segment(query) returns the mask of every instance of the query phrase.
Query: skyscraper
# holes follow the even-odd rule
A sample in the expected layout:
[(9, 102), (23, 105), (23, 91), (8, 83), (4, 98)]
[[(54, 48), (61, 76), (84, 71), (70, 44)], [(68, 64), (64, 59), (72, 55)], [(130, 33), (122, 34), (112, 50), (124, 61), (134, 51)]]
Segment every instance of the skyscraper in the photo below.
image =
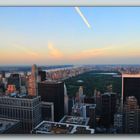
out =
[(21, 83), (21, 79), (20, 74), (17, 73), (13, 73), (13, 75), (12, 73), (8, 79), (8, 81), (7, 85), (15, 85), (16, 90), (20, 91)]
[(122, 74), (122, 106), (126, 99), (126, 97), (131, 96), (135, 96), (138, 101), (139, 106), (140, 104), (140, 74)]
[(116, 93), (107, 93), (109, 92), (105, 93), (101, 95), (102, 101), (102, 123), (105, 127), (109, 128), (111, 124), (112, 125), (114, 121), (114, 115), (116, 112)]
[(114, 114), (114, 128), (116, 129), (117, 133), (122, 133), (123, 127), (123, 116), (122, 112), (118, 112)]
[(46, 79), (46, 72), (41, 70), (41, 69), (38, 70), (38, 74), (40, 77), (40, 81), (45, 81)]
[(35, 64), (32, 66), (31, 75), (29, 76), (28, 83), (28, 95), (33, 96), (37, 96), (38, 94), (38, 86), (37, 82), (38, 74), (38, 69), (36, 65)]
[(128, 98), (127, 96), (125, 103), (124, 102), (123, 115), (124, 116), (123, 119), (124, 133), (139, 133), (140, 131), (140, 111), (137, 99), (133, 96), (129, 96)]
[(84, 101), (85, 94), (84, 96), (83, 91), (83, 86), (80, 86), (77, 93), (76, 94), (76, 101), (80, 103), (83, 103)]
[(0, 96), (0, 117), (2, 117), (12, 119), (16, 119), (21, 121), (21, 128), (20, 132), (23, 133), (29, 133), (36, 125), (42, 121), (41, 111), (41, 107), (40, 96), (36, 97), (28, 98), (28, 96), (22, 98), (18, 97), (19, 98), (7, 96), (3, 95), (4, 96)]
[(54, 103), (50, 102), (43, 102), (42, 100), (41, 104), (42, 108), (41, 106), (42, 115), (42, 119), (48, 121), (54, 121)]
[(44, 81), (39, 83), (38, 84), (38, 93), (40, 97), (41, 95), (41, 100), (45, 102), (50, 102), (54, 103), (54, 121), (60, 121), (60, 120), (64, 115), (64, 83), (59, 81)]
[(9, 94), (16, 92), (16, 89), (15, 85), (8, 85), (6, 93)]
[(2, 77), (3, 78), (5, 78), (5, 71), (1, 71)]
[(69, 98), (68, 98), (66, 85), (64, 83), (64, 113), (65, 115), (68, 114), (68, 102)]

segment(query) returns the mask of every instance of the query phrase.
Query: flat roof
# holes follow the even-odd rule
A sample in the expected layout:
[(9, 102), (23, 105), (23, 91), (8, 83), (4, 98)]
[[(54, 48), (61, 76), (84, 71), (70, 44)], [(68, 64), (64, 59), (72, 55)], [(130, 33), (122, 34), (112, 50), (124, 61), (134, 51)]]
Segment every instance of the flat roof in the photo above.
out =
[(128, 78), (126, 77), (131, 78), (140, 78), (140, 74), (130, 74), (122, 73), (122, 77), (125, 78), (125, 77)]
[(64, 83), (62, 81), (58, 80), (59, 81), (55, 80), (46, 80), (39, 83), (50, 84), (57, 84)]
[(10, 119), (4, 118), (0, 118), (0, 132), (1, 134), (10, 129), (14, 126), (18, 124), (20, 121), (18, 120)]
[(78, 104), (80, 103), (75, 103), (73, 106), (73, 108), (82, 108), (84, 106), (96, 107), (96, 104), (83, 103)]
[(66, 115), (59, 121), (62, 123), (74, 124), (79, 125), (88, 125), (89, 119), (88, 117), (84, 118), (85, 117), (74, 116), (70, 116)]
[(42, 121), (37, 127), (33, 129), (32, 133), (39, 134), (94, 134), (95, 130), (94, 132), (94, 129), (90, 129), (89, 126), (78, 125), (63, 123), (58, 122)]
[(39, 96), (27, 96), (23, 97), (17, 96), (10, 96), (10, 93), (9, 95), (3, 94), (4, 95), (0, 95), (1, 98), (13, 99), (20, 100), (31, 100), (36, 99), (41, 97)]
[(116, 95), (116, 93), (112, 92), (106, 92), (101, 95), (109, 95), (110, 97), (111, 94)]
[(53, 106), (55, 104), (53, 102), (49, 102), (41, 101), (41, 104), (44, 105)]

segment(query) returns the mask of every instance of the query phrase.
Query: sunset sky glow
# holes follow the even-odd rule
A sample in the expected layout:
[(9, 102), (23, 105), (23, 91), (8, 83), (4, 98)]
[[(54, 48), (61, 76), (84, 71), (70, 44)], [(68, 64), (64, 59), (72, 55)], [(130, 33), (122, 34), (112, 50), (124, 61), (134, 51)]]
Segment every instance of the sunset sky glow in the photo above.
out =
[[(21, 65), (25, 64), (29, 65), (34, 63), (43, 65), (44, 64), (52, 65), (55, 64), (139, 64), (140, 54), (140, 25), (140, 8), (138, 7), (80, 7), (80, 9), (88, 23), (86, 23), (78, 13), (74, 7), (0, 7), (0, 65), (9, 65), (14, 64)], [(88, 28), (87, 24), (90, 24), (91, 28)]]

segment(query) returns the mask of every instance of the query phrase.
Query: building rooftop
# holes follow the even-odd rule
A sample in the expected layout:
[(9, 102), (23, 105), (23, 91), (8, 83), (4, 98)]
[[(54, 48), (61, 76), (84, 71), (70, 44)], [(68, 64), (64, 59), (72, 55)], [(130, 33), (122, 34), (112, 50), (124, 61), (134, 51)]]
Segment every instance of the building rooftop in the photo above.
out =
[(94, 129), (89, 129), (89, 126), (76, 125), (72, 124), (67, 124), (65, 123), (55, 122), (44, 121), (40, 123), (37, 127), (33, 129), (32, 133), (39, 134), (94, 134)]
[(48, 84), (59, 84), (63, 82), (59, 80), (44, 80), (46, 81), (42, 81), (41, 83)]
[(4, 93), (6, 94), (0, 94), (0, 97), (7, 98), (12, 98), (25, 99), (34, 99), (38, 97), (39, 96), (28, 96), (30, 95), (23, 93), (25, 94), (19, 94), (14, 92), (9, 94)]
[(74, 124), (79, 125), (87, 125), (89, 121), (89, 118), (86, 117), (86, 118), (81, 117), (77, 116), (69, 116), (65, 115), (60, 121), (62, 123)]
[(122, 77), (125, 78), (125, 77), (128, 78), (140, 78), (140, 73), (122, 73)]
[(7, 131), (15, 126), (19, 123), (21, 122), (18, 120), (8, 119), (4, 118), (0, 118), (0, 134), (1, 134)]
[(76, 103), (72, 106), (79, 108), (83, 106), (85, 106), (96, 107), (96, 104), (84, 103)]

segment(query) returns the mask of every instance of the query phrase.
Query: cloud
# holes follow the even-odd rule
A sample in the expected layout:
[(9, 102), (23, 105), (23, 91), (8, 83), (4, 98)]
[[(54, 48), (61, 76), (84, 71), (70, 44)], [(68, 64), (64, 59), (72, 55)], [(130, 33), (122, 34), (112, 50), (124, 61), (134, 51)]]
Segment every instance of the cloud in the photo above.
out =
[(64, 55), (63, 54), (60, 50), (54, 47), (52, 43), (48, 43), (48, 57), (51, 59), (62, 59)]
[(81, 51), (75, 54), (74, 54), (72, 58), (76, 60), (83, 59), (91, 58), (98, 57), (104, 55), (107, 51), (108, 53), (110, 49), (111, 51), (111, 47), (107, 47), (103, 48), (94, 48)]
[(39, 54), (36, 52), (32, 50), (25, 46), (17, 44), (13, 44), (13, 48), (14, 47), (19, 50), (25, 53), (30, 56), (35, 57), (39, 57)]
[(100, 48), (93, 48), (85, 50), (80, 51), (71, 55), (71, 57), (69, 57), (69, 59), (77, 61), (89, 59), (97, 59), (102, 58), (107, 59), (120, 58), (124, 58), (128, 57), (126, 58), (136, 57), (140, 56), (140, 48), (138, 47), (134, 49), (132, 49), (134, 48), (130, 46), (132, 45), (121, 44), (123, 45), (111, 45), (106, 47)]
[[(124, 62), (128, 59), (129, 60), (137, 60), (134, 58), (139, 58), (140, 54), (140, 49), (138, 45), (139, 44), (115, 44), (109, 45), (105, 47), (97, 48), (89, 48), (82, 50), (72, 52), (68, 49), (64, 51), (65, 50), (62, 51), (55, 47), (54, 47), (53, 43), (48, 43), (48, 45), (41, 46), (40, 45), (41, 49), (39, 47), (32, 50), (32, 48), (28, 48), (28, 46), (21, 44), (17, 43), (13, 43), (9, 48), (10, 49), (2, 49), (0, 53), (1, 58), (0, 63), (0, 64), (7, 63), (12, 64), (10, 63), (27, 64), (38, 63), (38, 64), (42, 63), (43, 64), (57, 64), (78, 63), (89, 63), (87, 62), (95, 63), (93, 62), (100, 63), (107, 62), (105, 63), (111, 62), (113, 63), (124, 60), (123, 62)], [(135, 46), (135, 50), (133, 47), (130, 46)]]

